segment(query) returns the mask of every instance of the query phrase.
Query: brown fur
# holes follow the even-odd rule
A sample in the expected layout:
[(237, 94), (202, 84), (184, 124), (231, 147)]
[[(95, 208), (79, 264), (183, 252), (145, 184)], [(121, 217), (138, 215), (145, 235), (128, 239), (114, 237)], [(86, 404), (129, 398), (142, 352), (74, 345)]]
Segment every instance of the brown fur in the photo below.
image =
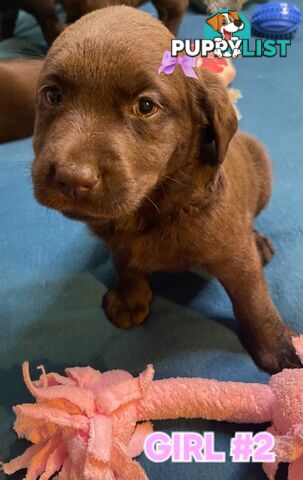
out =
[[(0, 0), (0, 39), (5, 39), (13, 36), (19, 9), (22, 9), (35, 17), (40, 25), (47, 43), (51, 44), (62, 31), (65, 26), (57, 17), (55, 9), (55, 0)], [(119, 5), (123, 4), (134, 7), (138, 7), (148, 0), (58, 0), (64, 8), (67, 14), (67, 23), (73, 23), (82, 16), (97, 9), (106, 7), (112, 5)], [(189, 0), (153, 0), (153, 3), (157, 10), (161, 21), (176, 35), (185, 12), (189, 4)]]
[[(299, 365), (291, 344), (292, 331), (282, 321), (271, 300), (262, 269), (262, 261), (268, 261), (273, 253), (272, 244), (253, 228), (253, 220), (266, 204), (271, 193), (271, 166), (265, 151), (255, 139), (243, 133), (236, 133), (237, 120), (224, 87), (215, 76), (206, 70), (198, 71), (199, 81), (185, 77), (178, 65), (172, 75), (156, 75), (165, 50), (170, 48), (171, 35), (162, 24), (148, 15), (126, 7), (112, 7), (88, 15), (65, 31), (52, 47), (41, 75), (37, 122), (34, 141), (35, 157), (32, 170), (36, 198), (44, 205), (58, 210), (69, 217), (84, 221), (95, 234), (106, 240), (111, 249), (118, 276), (117, 286), (106, 295), (104, 305), (109, 318), (115, 325), (126, 328), (143, 323), (148, 313), (152, 295), (148, 280), (148, 273), (164, 270), (170, 271), (188, 268), (194, 265), (206, 269), (220, 280), (230, 296), (245, 344), (259, 365), (270, 372)], [(138, 116), (136, 104), (141, 96), (148, 97), (160, 106), (148, 119)], [(59, 105), (49, 105), (46, 100), (48, 85), (56, 85), (64, 95)], [(63, 172), (67, 183), (80, 182), (79, 190), (64, 190)]]
[(55, 0), (1, 0), (0, 11), (0, 39), (5, 39), (13, 37), (19, 10), (21, 9), (34, 16), (40, 25), (46, 41), (47, 43), (51, 44), (54, 40), (61, 32), (65, 26), (59, 21), (55, 11)]
[[(97, 9), (121, 4), (134, 7), (138, 7), (146, 2), (146, 0), (60, 0), (60, 2), (64, 7), (67, 13), (67, 22), (71, 23), (75, 21), (85, 14), (93, 11)], [(153, 3), (158, 12), (159, 18), (175, 36), (178, 32), (179, 28), (185, 12), (189, 4), (189, 0), (152, 0)]]
[(0, 121), (0, 143), (20, 139), (31, 135), (34, 127), (35, 113), (35, 99), (38, 80), (43, 63), (43, 61), (37, 60), (14, 60), (10, 61), (0, 61), (0, 104), (1, 108)]
[[(37, 80), (35, 73), (41, 68), (42, 64), (31, 62), (26, 65), (25, 61), (10, 62), (9, 70), (5, 61), (0, 63), (0, 85), (2, 89), (0, 96), (1, 103), (0, 116), (0, 142), (6, 142), (31, 136), (33, 132), (35, 113), (35, 104), (34, 100)], [(47, 43), (51, 44), (63, 30), (65, 26), (57, 17), (54, 7), (54, 0), (4, 0), (0, 1), (0, 40), (13, 36), (19, 9), (23, 9), (35, 17), (40, 25)], [(135, 7), (143, 4), (147, 0), (59, 0), (67, 12), (67, 22), (72, 23), (87, 13), (106, 6), (124, 4)], [(176, 35), (190, 0), (153, 0), (154, 5), (157, 9), (160, 20)]]

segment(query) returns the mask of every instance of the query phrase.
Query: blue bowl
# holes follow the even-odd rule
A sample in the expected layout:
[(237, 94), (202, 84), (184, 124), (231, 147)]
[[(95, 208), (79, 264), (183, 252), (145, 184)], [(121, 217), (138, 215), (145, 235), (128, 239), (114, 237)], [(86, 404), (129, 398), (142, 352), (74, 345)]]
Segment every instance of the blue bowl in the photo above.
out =
[(299, 8), (291, 3), (281, 2), (271, 2), (258, 8), (253, 12), (251, 21), (252, 25), (252, 34), (256, 36), (271, 38), (291, 38), (297, 30), (301, 21), (301, 13)]

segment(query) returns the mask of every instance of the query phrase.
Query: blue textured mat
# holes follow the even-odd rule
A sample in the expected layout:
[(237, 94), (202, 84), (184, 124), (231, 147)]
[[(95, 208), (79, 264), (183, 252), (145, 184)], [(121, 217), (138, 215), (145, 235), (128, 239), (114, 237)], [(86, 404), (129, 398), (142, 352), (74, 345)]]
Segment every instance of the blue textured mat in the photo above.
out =
[[(153, 276), (153, 286), (156, 293), (151, 316), (144, 325), (129, 332), (119, 331), (108, 322), (100, 308), (101, 297), (115, 277), (106, 246), (89, 235), (84, 226), (67, 220), (57, 213), (46, 210), (35, 203), (29, 178), (29, 168), (32, 157), (31, 140), (0, 146), (0, 326), (0, 458), (5, 460), (24, 450), (25, 442), (17, 441), (12, 428), (13, 418), (12, 405), (30, 399), (21, 378), (20, 364), (27, 358), (34, 367), (42, 363), (50, 370), (62, 371), (65, 366), (89, 364), (99, 369), (123, 368), (137, 375), (149, 363), (154, 363), (157, 379), (172, 376), (197, 376), (231, 380), (266, 382), (269, 377), (257, 368), (242, 346), (236, 334), (236, 326), (226, 294), (215, 280), (206, 281), (195, 273), (159, 274)], [(241, 59), (236, 62), (238, 73), (234, 86), (241, 89), (244, 97), (239, 103), (243, 118), (239, 126), (260, 138), (268, 148), (273, 159), (275, 174), (274, 192), (271, 203), (257, 223), (260, 229), (274, 241), (278, 251), (265, 272), (275, 301), (286, 321), (303, 333), (303, 307), (301, 299), (303, 288), (303, 219), (302, 215), (303, 197), (303, 94), (302, 90), (303, 64), (302, 58), (303, 38), (302, 27), (285, 59)], [(236, 464), (152, 464), (142, 455), (141, 460), (151, 480), (205, 480), (213, 478), (220, 480), (260, 480), (265, 478), (260, 465)], [(181, 420), (156, 424), (156, 428), (166, 430), (215, 431), (217, 448), (228, 451), (229, 439), (239, 427), (223, 423)], [(15, 55), (16, 50), (34, 48), (43, 49), (43, 41), (35, 29), (29, 32), (27, 16), (21, 16), (17, 32), (19, 41), (11, 40), (0, 46), (0, 56)], [(201, 37), (205, 18), (193, 12), (188, 12), (180, 32), (181, 37)], [(243, 425), (240, 429), (247, 430), (250, 426)], [(144, 9), (155, 12), (149, 5)], [(250, 16), (249, 8), (244, 12)]]

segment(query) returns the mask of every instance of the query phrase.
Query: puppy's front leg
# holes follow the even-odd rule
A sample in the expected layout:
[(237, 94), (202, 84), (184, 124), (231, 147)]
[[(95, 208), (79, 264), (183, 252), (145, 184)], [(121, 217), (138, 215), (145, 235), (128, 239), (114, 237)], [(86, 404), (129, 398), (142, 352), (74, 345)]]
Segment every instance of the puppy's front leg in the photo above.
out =
[(118, 279), (115, 288), (109, 291), (105, 296), (103, 302), (103, 306), (108, 317), (111, 322), (118, 327), (123, 328), (130, 328), (144, 322), (150, 311), (150, 304), (152, 297), (152, 292), (146, 275), (139, 272), (117, 268)]
[(230, 258), (209, 267), (209, 271), (217, 277), (224, 286), (231, 299), (235, 315), (239, 322), (244, 345), (247, 347), (257, 364), (269, 373), (275, 373), (285, 368), (301, 367), (292, 345), (291, 337), (298, 334), (284, 324), (270, 296), (263, 272), (260, 257), (254, 237), (250, 237), (235, 247), (235, 253)]
[(14, 36), (14, 32), (17, 19), (18, 15), (18, 11), (17, 9), (13, 9), (5, 12), (0, 12), (0, 41), (10, 38)]

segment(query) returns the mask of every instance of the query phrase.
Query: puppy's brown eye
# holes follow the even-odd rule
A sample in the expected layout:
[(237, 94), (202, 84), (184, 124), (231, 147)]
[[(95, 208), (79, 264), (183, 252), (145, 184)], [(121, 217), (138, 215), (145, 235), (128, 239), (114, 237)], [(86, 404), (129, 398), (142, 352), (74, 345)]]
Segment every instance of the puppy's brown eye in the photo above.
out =
[(63, 97), (62, 93), (58, 87), (53, 86), (51, 87), (47, 87), (44, 91), (47, 102), (52, 105), (58, 105), (62, 102), (63, 98)]
[(135, 107), (135, 111), (136, 115), (143, 117), (147, 117), (151, 116), (157, 112), (158, 108), (151, 99), (143, 97), (144, 98), (139, 99), (139, 100)]

